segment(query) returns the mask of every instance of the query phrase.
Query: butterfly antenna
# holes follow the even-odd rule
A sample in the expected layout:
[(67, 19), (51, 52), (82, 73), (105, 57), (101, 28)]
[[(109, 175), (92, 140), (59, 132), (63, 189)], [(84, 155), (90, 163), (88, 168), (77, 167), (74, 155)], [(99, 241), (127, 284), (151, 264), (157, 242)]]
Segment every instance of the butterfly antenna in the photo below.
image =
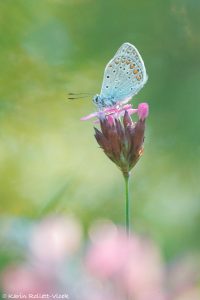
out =
[(70, 95), (74, 96), (85, 95), (91, 96), (93, 94), (89, 93), (68, 93), (68, 95), (72, 96)]
[(88, 93), (74, 93), (70, 92), (69, 94), (68, 92), (68, 96), (71, 96), (67, 98), (70, 100), (72, 100), (86, 98), (92, 96), (92, 94)]
[(70, 100), (81, 99), (87, 98), (90, 96), (86, 95), (85, 96), (81, 96), (71, 97), (66, 98)]

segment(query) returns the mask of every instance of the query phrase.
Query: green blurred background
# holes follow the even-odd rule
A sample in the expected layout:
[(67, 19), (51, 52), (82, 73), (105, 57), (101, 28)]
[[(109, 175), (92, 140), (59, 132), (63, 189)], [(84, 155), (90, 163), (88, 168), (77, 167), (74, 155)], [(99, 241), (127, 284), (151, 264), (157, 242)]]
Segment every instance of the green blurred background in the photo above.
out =
[(110, 162), (98, 147), (93, 135), (93, 122), (81, 122), (80, 118), (95, 110), (91, 98), (74, 101), (67, 100), (67, 92), (88, 92), (94, 95), (100, 91), (104, 67), (123, 42), (133, 43), (139, 50), (144, 60), (149, 78), (148, 82), (140, 93), (132, 101), (137, 106), (139, 102), (148, 102), (150, 106), (150, 113), (147, 125), (144, 155), (134, 170), (131, 180), (132, 219), (135, 231), (149, 235), (158, 242), (166, 258), (172, 258), (185, 252), (199, 250), (200, 213), (199, 164), (200, 146), (199, 142), (200, 110), (200, 56), (200, 2), (196, 0), (154, 0), (148, 1), (118, 0), (0, 0), (0, 158), (1, 162), (0, 179), (1, 216), (3, 220), (14, 217), (36, 219), (54, 212), (62, 212), (72, 214), (79, 218), (86, 228), (97, 218), (108, 218), (117, 223), (124, 224), (124, 193), (123, 178), (115, 165)]

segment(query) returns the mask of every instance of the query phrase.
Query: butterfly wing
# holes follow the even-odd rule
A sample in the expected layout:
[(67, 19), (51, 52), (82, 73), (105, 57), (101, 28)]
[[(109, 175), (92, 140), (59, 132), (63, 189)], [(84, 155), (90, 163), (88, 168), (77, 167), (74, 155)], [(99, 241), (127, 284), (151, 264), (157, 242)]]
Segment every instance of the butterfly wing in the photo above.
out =
[(118, 50), (115, 55), (107, 65), (105, 69), (101, 93), (102, 98), (106, 99), (107, 98), (112, 98), (114, 103), (120, 102), (120, 101), (124, 102), (124, 100), (129, 99), (139, 92), (139, 91), (143, 86), (146, 82), (148, 77), (147, 76), (145, 67), (142, 59), (138, 51), (134, 46), (129, 43), (124, 43)]

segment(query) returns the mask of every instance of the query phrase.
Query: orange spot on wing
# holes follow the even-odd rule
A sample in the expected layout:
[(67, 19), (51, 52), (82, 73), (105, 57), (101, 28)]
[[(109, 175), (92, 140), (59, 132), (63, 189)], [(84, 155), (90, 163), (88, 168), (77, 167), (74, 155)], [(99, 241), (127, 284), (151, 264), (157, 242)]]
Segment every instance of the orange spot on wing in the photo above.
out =
[(130, 67), (132, 70), (135, 66), (135, 64), (131, 64), (133, 65), (130, 65)]

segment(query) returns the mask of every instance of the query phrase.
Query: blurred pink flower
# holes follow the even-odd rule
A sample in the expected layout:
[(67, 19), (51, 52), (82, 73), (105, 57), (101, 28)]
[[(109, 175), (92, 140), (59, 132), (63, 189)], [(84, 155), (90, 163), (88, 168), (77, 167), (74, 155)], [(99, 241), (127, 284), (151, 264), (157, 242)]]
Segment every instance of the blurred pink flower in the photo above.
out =
[(82, 234), (82, 229), (78, 221), (72, 217), (56, 216), (52, 216), (45, 219), (38, 223), (35, 227), (30, 238), (30, 248), (35, 258), (39, 260), (43, 264), (47, 264), (49, 265), (61, 262), (65, 258), (73, 254), (79, 247), (81, 242)]
[(150, 240), (134, 235), (131, 242), (132, 244), (132, 251), (128, 261), (125, 267), (120, 275), (120, 280), (129, 294), (134, 296), (133, 299), (146, 300), (162, 300), (166, 299), (163, 289), (164, 285), (164, 278), (165, 272), (158, 248)]
[(95, 241), (90, 249), (87, 257), (86, 264), (89, 270), (95, 275), (103, 279), (109, 278), (110, 277), (121, 271), (122, 268), (126, 262), (128, 254), (130, 250), (129, 247), (129, 243), (127, 235), (122, 229), (120, 232), (115, 227), (111, 226), (110, 228), (104, 228), (102, 232), (98, 232), (98, 237)]
[(120, 291), (124, 291), (124, 295), (128, 295), (136, 300), (163, 300), (167, 299), (163, 289), (164, 281), (164, 270), (159, 251), (155, 245), (148, 240), (135, 235), (128, 238), (125, 232), (121, 229), (111, 226), (106, 228), (103, 228), (101, 233), (99, 230), (97, 235), (93, 242), (91, 247), (88, 252), (86, 260), (86, 265), (91, 274), (104, 281), (110, 280)]
[(194, 255), (189, 254), (191, 255), (186, 255), (181, 258), (180, 258), (172, 264), (171, 265), (169, 269), (168, 276), (169, 280), (168, 281), (169, 288), (171, 292), (172, 298), (174, 300), (199, 300), (200, 298), (200, 285), (199, 287), (200, 281), (199, 273), (200, 267), (200, 258), (198, 254), (192, 254)]
[(55, 291), (55, 287), (53, 279), (52, 279), (50, 274), (48, 277), (46, 273), (44, 277), (40, 272), (37, 271), (37, 270), (26, 265), (23, 265), (19, 266), (10, 266), (3, 272), (1, 281), (3, 291), (7, 293), (20, 295), (18, 294), (27, 295), (31, 294), (44, 293), (46, 294)]
[(186, 288), (181, 291), (175, 295), (174, 295), (172, 299), (175, 300), (199, 300), (200, 298), (200, 287), (198, 286), (192, 286), (187, 288)]

